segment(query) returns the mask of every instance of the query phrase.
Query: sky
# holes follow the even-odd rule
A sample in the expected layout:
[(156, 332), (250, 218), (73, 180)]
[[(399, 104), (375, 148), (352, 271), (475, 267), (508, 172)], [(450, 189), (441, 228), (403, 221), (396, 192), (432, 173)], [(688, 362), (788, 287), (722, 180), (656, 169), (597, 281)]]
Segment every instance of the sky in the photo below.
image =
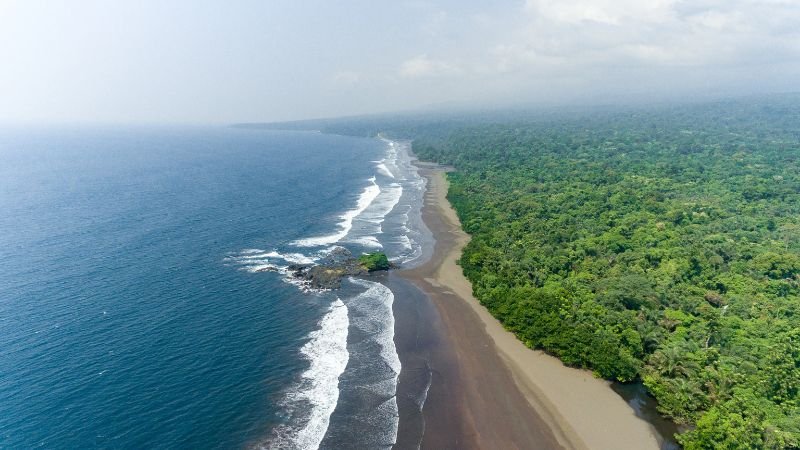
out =
[(0, 0), (0, 122), (75, 122), (218, 123), (291, 120), (431, 108), (462, 107), (494, 107), (513, 104), (604, 103), (800, 91), (800, 0), (447, 0), (435, 1), (413, 0), (240, 0), (218, 1), (190, 0)]

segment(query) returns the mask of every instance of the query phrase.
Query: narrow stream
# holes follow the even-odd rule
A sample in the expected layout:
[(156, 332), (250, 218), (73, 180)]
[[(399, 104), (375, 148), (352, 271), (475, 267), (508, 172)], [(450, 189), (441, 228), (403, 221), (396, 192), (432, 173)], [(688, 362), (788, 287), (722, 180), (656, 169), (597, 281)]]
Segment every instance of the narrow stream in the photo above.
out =
[(677, 450), (681, 448), (673, 436), (680, 431), (678, 426), (671, 421), (663, 417), (657, 410), (657, 403), (655, 399), (649, 395), (642, 382), (628, 384), (612, 383), (612, 389), (620, 395), (634, 410), (637, 416), (644, 420), (652, 425), (659, 435), (660, 446), (661, 450)]

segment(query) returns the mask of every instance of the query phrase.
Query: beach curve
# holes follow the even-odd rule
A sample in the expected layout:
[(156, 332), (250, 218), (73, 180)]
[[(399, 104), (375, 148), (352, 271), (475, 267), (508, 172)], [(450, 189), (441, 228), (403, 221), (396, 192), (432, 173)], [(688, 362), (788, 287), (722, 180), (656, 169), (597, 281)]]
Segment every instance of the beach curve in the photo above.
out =
[(443, 389), (460, 398), (452, 403), (463, 411), (457, 411), (466, 422), (460, 436), (447, 436), (453, 429), (437, 430), (437, 422), (445, 422), (438, 417), (446, 409), (434, 402), (426, 403), (424, 413), (427, 425), (422, 447), (441, 447), (443, 443), (452, 442), (461, 448), (553, 448), (637, 450), (659, 448), (659, 436), (650, 424), (637, 417), (631, 407), (611, 389), (610, 382), (596, 378), (589, 371), (567, 367), (558, 359), (541, 351), (531, 350), (510, 333), (473, 297), (471, 285), (456, 262), (471, 237), (462, 230), (458, 217), (446, 198), (448, 185), (442, 167), (420, 163), (420, 173), (428, 180), (422, 218), (435, 237), (435, 250), (430, 260), (420, 266), (402, 271), (401, 276), (409, 280), (429, 296), (440, 316), (444, 335), (453, 350), (457, 373), (452, 377), (458, 379)]

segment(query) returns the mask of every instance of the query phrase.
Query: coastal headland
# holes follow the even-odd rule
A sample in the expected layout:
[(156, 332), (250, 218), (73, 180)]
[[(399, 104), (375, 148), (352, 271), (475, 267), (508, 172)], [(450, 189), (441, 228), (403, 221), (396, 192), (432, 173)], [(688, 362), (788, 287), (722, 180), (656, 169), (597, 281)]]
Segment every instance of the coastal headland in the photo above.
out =
[(422, 213), (423, 220), (432, 233), (435, 243), (433, 255), (423, 265), (398, 272), (400, 276), (410, 281), (426, 294), (435, 308), (436, 318), (430, 322), (441, 330), (427, 360), (432, 376), (422, 414), (424, 424), (420, 447), (442, 449), (450, 448), (589, 449), (641, 450), (659, 448), (659, 436), (652, 426), (636, 416), (633, 410), (610, 386), (610, 382), (596, 378), (589, 371), (566, 367), (555, 357), (528, 348), (507, 331), (472, 295), (472, 288), (456, 261), (470, 238), (462, 229), (457, 216), (446, 198), (448, 185), (443, 168), (419, 163), (420, 172), (428, 181)]

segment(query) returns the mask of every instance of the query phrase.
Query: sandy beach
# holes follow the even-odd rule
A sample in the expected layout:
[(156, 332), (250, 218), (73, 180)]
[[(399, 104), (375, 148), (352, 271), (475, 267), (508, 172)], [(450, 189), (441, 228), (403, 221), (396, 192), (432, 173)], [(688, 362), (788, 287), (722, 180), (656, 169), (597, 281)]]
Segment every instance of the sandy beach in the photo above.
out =
[(509, 332), (473, 297), (471, 286), (456, 262), (470, 237), (462, 231), (458, 218), (446, 198), (447, 182), (441, 169), (423, 166), (420, 173), (429, 180), (422, 217), (436, 241), (432, 258), (420, 267), (401, 271), (400, 276), (410, 281), (426, 294), (438, 314), (433, 325), (442, 331), (425, 362), (434, 374), (422, 413), (425, 422), (421, 448), (525, 448), (546, 449), (550, 448), (629, 450), (659, 449), (659, 437), (651, 425), (636, 416), (632, 408), (612, 390), (608, 381), (597, 379), (588, 371), (566, 367), (556, 358), (539, 351), (528, 349)]

